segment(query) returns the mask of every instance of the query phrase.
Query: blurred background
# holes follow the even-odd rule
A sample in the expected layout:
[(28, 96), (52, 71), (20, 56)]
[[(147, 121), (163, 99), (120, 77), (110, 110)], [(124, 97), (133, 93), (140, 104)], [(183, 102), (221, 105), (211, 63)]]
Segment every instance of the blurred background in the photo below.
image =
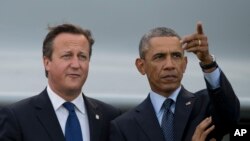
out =
[[(195, 32), (196, 25), (197, 21), (202, 21), (205, 33), (209, 38), (210, 52), (216, 56), (218, 63), (229, 79), (241, 101), (248, 101), (250, 97), (248, 93), (250, 71), (249, 55), (250, 51), (249, 43), (250, 37), (250, 21), (249, 17), (250, 9), (250, 0), (244, 0), (239, 1), (231, 0), (221, 0), (223, 1), (211, 0), (207, 1), (193, 0), (184, 1), (162, 0), (153, 1), (145, 0), (128, 0), (124, 1), (116, 0), (107, 0), (103, 1), (97, 0), (86, 1), (80, 0), (24, 0), (20, 1), (8, 0), (2, 0), (0, 4), (0, 97), (1, 101), (13, 100), (13, 101), (37, 94), (43, 90), (47, 84), (42, 61), (42, 42), (47, 33), (47, 27), (64, 23), (71, 23), (79, 25), (85, 28), (91, 29), (96, 41), (93, 47), (93, 55), (91, 59), (90, 71), (88, 79), (84, 86), (83, 90), (86, 95), (90, 96), (104, 98), (117, 98), (121, 101), (111, 101), (114, 102), (129, 102), (134, 99), (141, 100), (146, 97), (150, 89), (145, 77), (140, 74), (135, 67), (134, 62), (138, 55), (138, 46), (141, 36), (150, 29), (159, 26), (166, 26), (174, 29), (182, 36)], [(189, 58), (188, 66), (183, 81), (183, 85), (192, 92), (205, 88), (202, 72), (199, 66), (197, 58), (192, 54), (186, 54)]]
[[(83, 90), (86, 95), (97, 98), (114, 105), (127, 109), (136, 105), (146, 97), (150, 89), (145, 77), (138, 72), (134, 64), (135, 59), (138, 57), (138, 47), (139, 41), (142, 35), (149, 30), (157, 26), (166, 26), (174, 29), (182, 36), (195, 32), (196, 25), (197, 21), (202, 21), (205, 34), (209, 37), (210, 52), (216, 56), (219, 65), (225, 73), (230, 81), (241, 102), (241, 123), (245, 122), (250, 123), (250, 97), (249, 93), (250, 75), (250, 49), (249, 45), (250, 35), (250, 20), (249, 16), (250, 10), (250, 0), (244, 0), (237, 1), (233, 0), (211, 0), (207, 1), (193, 0), (184, 1), (164, 0), (123, 0), (93, 0), (89, 1), (77, 0), (22, 0), (18, 1), (14, 0), (0, 0), (0, 104), (12, 102), (40, 93), (47, 86), (47, 80), (44, 74), (44, 69), (42, 61), (42, 42), (48, 31), (47, 30), (48, 25), (52, 26), (64, 23), (71, 23), (79, 25), (84, 28), (91, 29), (96, 41), (93, 47), (93, 54), (91, 61), (89, 76), (87, 81), (84, 86)], [(206, 87), (202, 72), (199, 66), (197, 58), (192, 54), (187, 54), (188, 58), (188, 63), (187, 70), (184, 76), (183, 85), (189, 90), (194, 92)]]

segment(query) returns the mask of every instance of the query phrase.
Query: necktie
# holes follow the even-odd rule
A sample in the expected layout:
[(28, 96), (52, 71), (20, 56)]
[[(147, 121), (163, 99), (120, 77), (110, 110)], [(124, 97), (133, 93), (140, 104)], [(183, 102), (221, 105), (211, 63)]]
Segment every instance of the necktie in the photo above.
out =
[(165, 139), (165, 141), (174, 141), (173, 123), (174, 116), (171, 110), (170, 111), (170, 107), (173, 102), (173, 100), (171, 99), (166, 99), (163, 104), (164, 112), (162, 120), (161, 127), (162, 128)]
[(65, 137), (66, 141), (83, 141), (82, 136), (81, 128), (80, 125), (79, 121), (75, 112), (75, 105), (70, 102), (66, 102), (62, 105), (69, 111), (69, 114), (66, 122), (65, 131)]

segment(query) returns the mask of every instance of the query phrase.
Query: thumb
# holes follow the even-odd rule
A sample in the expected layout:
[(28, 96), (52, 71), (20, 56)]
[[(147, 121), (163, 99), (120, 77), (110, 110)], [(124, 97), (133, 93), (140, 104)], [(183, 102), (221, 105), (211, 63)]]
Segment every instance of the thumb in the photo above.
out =
[(197, 30), (196, 28), (198, 34), (204, 34), (203, 31), (203, 29), (201, 21), (198, 21), (197, 24), (197, 28), (196, 26)]

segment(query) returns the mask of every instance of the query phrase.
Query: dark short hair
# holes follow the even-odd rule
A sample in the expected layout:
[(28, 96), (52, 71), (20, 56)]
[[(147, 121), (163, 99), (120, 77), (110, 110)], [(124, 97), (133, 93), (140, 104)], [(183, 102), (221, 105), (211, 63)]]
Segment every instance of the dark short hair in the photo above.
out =
[(150, 45), (149, 44), (150, 39), (154, 38), (155, 37), (177, 37), (178, 39), (182, 39), (181, 38), (173, 29), (165, 27), (157, 27), (150, 30), (150, 31), (143, 35), (143, 36), (140, 41), (139, 46), (139, 52), (140, 58), (144, 59), (145, 58), (145, 54)]
[[(54, 40), (59, 34), (64, 33), (68, 33), (84, 35), (87, 39), (89, 43), (90, 47), (89, 56), (91, 56), (92, 52), (92, 45), (94, 44), (94, 40), (92, 36), (91, 31), (87, 29), (84, 29), (79, 26), (71, 24), (60, 24), (62, 25), (52, 26), (54, 27), (50, 26), (48, 28), (49, 31), (45, 38), (43, 42), (43, 56), (48, 58), (51, 59), (52, 59), (53, 47), (53, 42)], [(48, 76), (48, 72), (45, 70), (46, 77)]]

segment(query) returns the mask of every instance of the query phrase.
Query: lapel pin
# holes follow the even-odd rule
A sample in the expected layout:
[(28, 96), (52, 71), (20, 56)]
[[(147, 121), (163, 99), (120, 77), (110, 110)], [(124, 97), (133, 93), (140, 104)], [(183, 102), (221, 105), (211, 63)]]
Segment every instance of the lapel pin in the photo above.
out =
[(98, 121), (99, 118), (99, 115), (95, 115), (95, 117)]
[(188, 101), (188, 103), (187, 101), (185, 105), (187, 106), (191, 104), (191, 101)]

